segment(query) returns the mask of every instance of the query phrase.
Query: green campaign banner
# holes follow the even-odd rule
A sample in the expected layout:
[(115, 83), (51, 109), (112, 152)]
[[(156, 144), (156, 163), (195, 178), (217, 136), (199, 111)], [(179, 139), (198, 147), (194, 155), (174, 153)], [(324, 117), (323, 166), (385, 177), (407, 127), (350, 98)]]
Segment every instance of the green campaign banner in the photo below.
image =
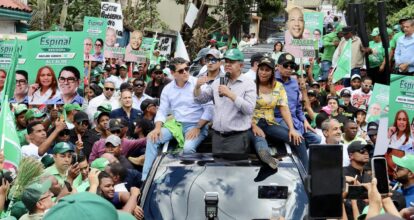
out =
[(323, 32), (322, 33), (323, 27), (323, 22), (324, 14), (320, 12), (304, 12), (305, 28), (304, 32), (305, 38), (310, 39), (308, 38), (313, 39), (319, 41), (319, 39), (321, 39)]
[(338, 60), (337, 65), (333, 73), (333, 83), (334, 83), (340, 80), (345, 77), (345, 76), (351, 72), (351, 59), (352, 53), (351, 49), (352, 41), (350, 40), (348, 40)]
[(390, 88), (388, 85), (384, 85), (377, 83), (374, 86), (373, 92), (370, 99), (368, 111), (367, 116), (367, 122), (378, 121), (379, 121), (379, 119), (383, 117), (387, 117), (389, 108), (389, 94)]
[(128, 44), (125, 49), (125, 55), (124, 60), (127, 62), (145, 62), (146, 58), (150, 57), (150, 52), (153, 39), (154, 38), (148, 38), (143, 36), (142, 32), (138, 31), (133, 31), (131, 34), (129, 43)]
[[(83, 47), (85, 36), (85, 32), (52, 32), (34, 31), (28, 33), (28, 38), (27, 47), (30, 48), (26, 65), (30, 67), (29, 78), (29, 104), (54, 104), (75, 103), (82, 104), (83, 100), (79, 95), (83, 89), (84, 67)], [(59, 73), (65, 69), (65, 75), (59, 80)]]
[[(388, 119), (390, 146), (391, 148), (395, 148), (397, 149), (404, 145), (412, 144), (414, 123), (414, 76), (408, 76), (398, 75), (394, 74), (396, 75), (391, 75), (390, 94), (390, 107)], [(411, 134), (409, 132), (411, 129)]]
[[(6, 40), (4, 41), (0, 41), (0, 69), (6, 70), (7, 71), (10, 65), (13, 49), (15, 42), (15, 40)], [(23, 40), (18, 40), (18, 46), (19, 54), (17, 66), (16, 70), (23, 69), (24, 69), (27, 59), (27, 50), (28, 52), (26, 45), (27, 41)]]
[(84, 61), (91, 61), (104, 62), (104, 47), (106, 35), (107, 23), (107, 19), (104, 18), (90, 17), (85, 16), (84, 19), (84, 28), (83, 30), (85, 34), (84, 45)]

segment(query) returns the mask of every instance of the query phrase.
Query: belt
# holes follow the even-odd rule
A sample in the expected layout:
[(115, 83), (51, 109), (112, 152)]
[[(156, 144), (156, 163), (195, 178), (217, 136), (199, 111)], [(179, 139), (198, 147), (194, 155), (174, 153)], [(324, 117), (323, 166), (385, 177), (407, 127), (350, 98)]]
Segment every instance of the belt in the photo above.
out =
[(222, 132), (214, 130), (213, 130), (216, 134), (223, 137), (227, 137), (232, 136), (238, 134), (240, 134), (247, 131), (247, 130), (242, 131), (238, 131)]

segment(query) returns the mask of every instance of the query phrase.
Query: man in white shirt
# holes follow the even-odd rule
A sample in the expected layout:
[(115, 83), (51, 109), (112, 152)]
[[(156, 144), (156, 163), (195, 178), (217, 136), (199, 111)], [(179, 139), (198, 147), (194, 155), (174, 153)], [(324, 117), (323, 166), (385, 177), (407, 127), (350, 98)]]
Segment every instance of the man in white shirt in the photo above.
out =
[(114, 83), (115, 87), (117, 90), (119, 89), (121, 84), (125, 82), (128, 82), (127, 69), (128, 69), (126, 65), (124, 64), (122, 64), (119, 68), (119, 76), (113, 75), (112, 75), (106, 79)]
[(368, 106), (372, 93), (373, 83), (372, 79), (367, 76), (362, 80), (361, 88), (356, 90), (352, 91), (351, 102), (354, 107), (359, 108), (364, 105), (366, 110), (367, 108), (368, 110)]
[(252, 55), (251, 60), (250, 58), (251, 67), (248, 72), (245, 73), (245, 77), (246, 76), (254, 81), (256, 80), (256, 76), (259, 62), (260, 60), (263, 56), (261, 53), (256, 53)]
[(57, 121), (55, 124), (55, 130), (47, 137), (45, 129), (41, 122), (35, 121), (36, 122), (28, 123), (27, 130), (30, 141), (29, 145), (22, 146), (21, 151), (23, 156), (28, 157), (33, 157), (39, 160), (44, 156), (52, 144), (54, 140), (58, 137), (59, 132), (66, 128), (65, 122), (61, 121)]
[(118, 98), (114, 96), (115, 90), (115, 83), (109, 80), (106, 80), (104, 84), (104, 90), (102, 94), (90, 100), (88, 107), (86, 111), (91, 122), (93, 122), (93, 117), (94, 115), (97, 111), (98, 106), (102, 105), (103, 104), (108, 104), (112, 106), (112, 109), (115, 109), (120, 108), (119, 102)]
[(133, 108), (137, 109), (141, 109), (140, 108), (142, 101), (146, 100), (147, 99), (152, 99), (152, 97), (144, 93), (146, 85), (144, 80), (142, 79), (136, 79), (133, 81), (133, 85), (134, 93), (132, 98), (133, 102)]

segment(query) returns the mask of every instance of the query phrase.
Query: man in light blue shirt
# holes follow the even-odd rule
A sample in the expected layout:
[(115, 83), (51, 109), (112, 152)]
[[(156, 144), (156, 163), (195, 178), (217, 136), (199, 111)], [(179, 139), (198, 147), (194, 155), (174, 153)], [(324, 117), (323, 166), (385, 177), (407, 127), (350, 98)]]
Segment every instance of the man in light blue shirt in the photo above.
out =
[(155, 129), (148, 134), (145, 156), (145, 160), (142, 175), (142, 180), (145, 180), (148, 174), (153, 162), (157, 156), (158, 148), (161, 144), (165, 143), (178, 136), (175, 129), (174, 132), (162, 126), (167, 120), (168, 114), (172, 114), (174, 118), (181, 126), (184, 138), (183, 153), (195, 153), (197, 147), (208, 135), (207, 124), (213, 117), (213, 105), (204, 105), (195, 103), (193, 92), (197, 82), (197, 78), (190, 76), (189, 72), (188, 61), (182, 58), (178, 57), (171, 60), (169, 67), (174, 78), (174, 81), (166, 85), (161, 93), (160, 104), (158, 111), (154, 120), (155, 124)]
[(413, 36), (414, 30), (414, 18), (403, 23), (403, 28), (405, 35), (401, 37), (397, 40), (397, 44), (395, 54), (395, 67), (398, 67), (398, 71), (400, 74), (409, 75), (413, 75), (414, 73), (414, 34)]

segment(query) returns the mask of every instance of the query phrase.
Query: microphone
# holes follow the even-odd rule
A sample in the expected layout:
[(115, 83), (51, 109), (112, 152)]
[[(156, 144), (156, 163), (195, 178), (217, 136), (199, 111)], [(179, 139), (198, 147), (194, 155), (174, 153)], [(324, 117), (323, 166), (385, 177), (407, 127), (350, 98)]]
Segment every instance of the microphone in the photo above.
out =
[[(230, 74), (229, 72), (226, 72), (225, 76), (223, 78), (221, 75), (220, 80), (220, 85), (227, 85), (228, 83), (229, 78)], [(219, 97), (223, 97), (222, 93), (221, 95), (220, 93)]]

